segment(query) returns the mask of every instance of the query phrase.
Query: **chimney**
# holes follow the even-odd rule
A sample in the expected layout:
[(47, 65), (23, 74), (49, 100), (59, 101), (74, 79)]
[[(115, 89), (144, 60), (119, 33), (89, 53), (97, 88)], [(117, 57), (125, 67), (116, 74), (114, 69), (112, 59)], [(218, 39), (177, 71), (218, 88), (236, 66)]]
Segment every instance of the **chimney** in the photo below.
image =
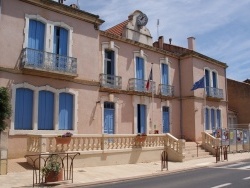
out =
[(191, 50), (195, 50), (195, 38), (194, 37), (190, 37), (186, 39), (188, 39), (188, 49)]
[(164, 42), (164, 38), (165, 37), (161, 36), (158, 38), (159, 48), (162, 49), (163, 49)]

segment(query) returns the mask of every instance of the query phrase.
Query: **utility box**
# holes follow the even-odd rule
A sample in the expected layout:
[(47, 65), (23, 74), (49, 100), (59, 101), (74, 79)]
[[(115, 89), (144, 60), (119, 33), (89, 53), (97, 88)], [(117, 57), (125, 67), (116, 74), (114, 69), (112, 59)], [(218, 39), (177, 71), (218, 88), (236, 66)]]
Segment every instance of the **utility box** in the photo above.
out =
[(7, 173), (7, 168), (8, 170), (7, 164), (8, 148), (7, 150), (8, 146), (8, 132), (1, 132), (0, 135), (0, 175), (6, 175)]

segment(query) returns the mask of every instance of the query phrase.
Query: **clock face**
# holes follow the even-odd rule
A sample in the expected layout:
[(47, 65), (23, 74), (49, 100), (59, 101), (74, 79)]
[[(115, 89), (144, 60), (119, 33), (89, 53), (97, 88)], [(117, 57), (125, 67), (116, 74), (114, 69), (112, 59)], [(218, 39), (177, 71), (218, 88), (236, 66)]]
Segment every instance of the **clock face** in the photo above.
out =
[(148, 21), (148, 16), (147, 18), (146, 14), (141, 13), (141, 14), (137, 16), (136, 21), (137, 25), (140, 26), (145, 26), (146, 25)]

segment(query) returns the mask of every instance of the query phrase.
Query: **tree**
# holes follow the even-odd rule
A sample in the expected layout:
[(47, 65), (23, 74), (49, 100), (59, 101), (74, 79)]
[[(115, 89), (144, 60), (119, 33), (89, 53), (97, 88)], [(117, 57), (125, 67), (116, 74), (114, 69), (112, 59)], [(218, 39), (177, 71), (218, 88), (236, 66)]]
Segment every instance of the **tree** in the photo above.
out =
[(10, 118), (11, 114), (11, 109), (10, 98), (7, 88), (3, 87), (0, 87), (0, 132), (4, 131), (8, 125), (5, 121), (5, 120)]

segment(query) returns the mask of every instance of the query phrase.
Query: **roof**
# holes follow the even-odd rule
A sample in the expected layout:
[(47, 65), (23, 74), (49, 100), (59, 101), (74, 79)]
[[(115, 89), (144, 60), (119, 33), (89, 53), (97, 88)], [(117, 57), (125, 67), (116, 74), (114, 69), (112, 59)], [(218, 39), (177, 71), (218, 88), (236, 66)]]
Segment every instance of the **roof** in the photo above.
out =
[(107, 32), (118, 36), (122, 36), (123, 28), (128, 24), (129, 20), (125, 20), (127, 21), (123, 21), (123, 22), (112, 27), (106, 30), (105, 32)]

